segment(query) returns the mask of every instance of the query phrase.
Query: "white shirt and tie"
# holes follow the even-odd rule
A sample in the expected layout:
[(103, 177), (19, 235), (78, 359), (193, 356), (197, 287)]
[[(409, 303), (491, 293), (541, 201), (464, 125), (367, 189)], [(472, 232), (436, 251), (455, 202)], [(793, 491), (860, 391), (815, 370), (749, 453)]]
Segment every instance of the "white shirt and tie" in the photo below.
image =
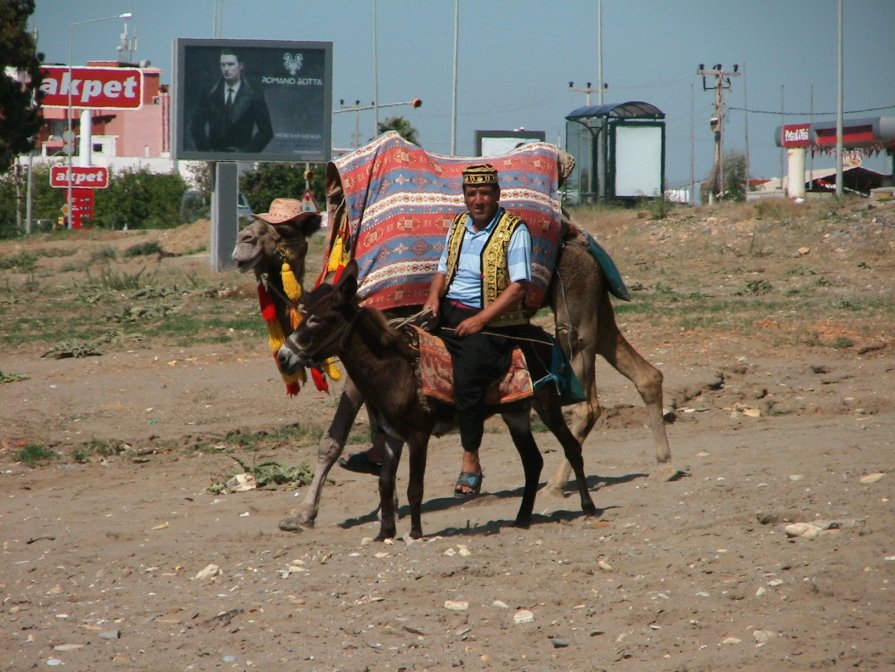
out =
[(228, 110), (231, 106), (238, 92), (240, 86), (240, 82), (230, 85), (226, 85), (225, 90), (225, 106)]

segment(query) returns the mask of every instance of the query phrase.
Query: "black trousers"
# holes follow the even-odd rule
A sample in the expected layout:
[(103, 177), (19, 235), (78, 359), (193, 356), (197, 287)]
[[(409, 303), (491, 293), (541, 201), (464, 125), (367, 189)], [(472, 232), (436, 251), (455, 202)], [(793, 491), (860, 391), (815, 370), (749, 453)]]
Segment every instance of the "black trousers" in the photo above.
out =
[(480, 448), (486, 414), (484, 400), (487, 387), (505, 374), (509, 369), (514, 341), (506, 336), (512, 336), (518, 331), (517, 327), (487, 327), (488, 334), (479, 333), (460, 338), (454, 335), (452, 330), (464, 320), (478, 313), (477, 309), (464, 308), (448, 301), (442, 301), (439, 326), (435, 333), (443, 338), (452, 356), (456, 412), (462, 447), (466, 451), (476, 452)]

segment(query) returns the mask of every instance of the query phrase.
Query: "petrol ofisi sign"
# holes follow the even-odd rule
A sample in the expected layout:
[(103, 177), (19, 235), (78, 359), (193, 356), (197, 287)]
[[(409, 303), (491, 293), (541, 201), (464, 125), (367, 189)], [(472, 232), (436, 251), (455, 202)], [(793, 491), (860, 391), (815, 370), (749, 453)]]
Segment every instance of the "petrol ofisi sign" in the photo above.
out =
[(799, 124), (784, 125), (781, 130), (781, 139), (780, 146), (789, 148), (798, 147), (807, 147), (811, 145), (811, 123)]
[(69, 68), (65, 66), (43, 66), (41, 69), (44, 79), (40, 87), (43, 94), (41, 104), (46, 107), (69, 107), (84, 109), (136, 109), (142, 107), (143, 87), (143, 72), (137, 68), (100, 67), (82, 66)]

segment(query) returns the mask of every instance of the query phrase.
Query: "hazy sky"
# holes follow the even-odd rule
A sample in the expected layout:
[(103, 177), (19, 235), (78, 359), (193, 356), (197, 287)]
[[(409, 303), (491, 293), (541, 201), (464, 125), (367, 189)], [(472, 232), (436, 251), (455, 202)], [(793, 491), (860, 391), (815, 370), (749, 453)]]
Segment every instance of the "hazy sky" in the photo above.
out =
[[(709, 124), (714, 109), (714, 91), (703, 91), (697, 64), (739, 66), (743, 75), (734, 79), (724, 99), (729, 107), (725, 136), (726, 151), (744, 151), (747, 135), (753, 176), (769, 177), (781, 174), (781, 150), (774, 145), (774, 128), (781, 123), (808, 121), (812, 103), (816, 121), (835, 121), (837, 86), (837, 0), (603, 0), (603, 72), (609, 87), (603, 102), (647, 101), (666, 112), (666, 171), (668, 187), (689, 184), (692, 145), (696, 180), (706, 177), (712, 164), (713, 140)], [(380, 110), (380, 119), (400, 113), (418, 130), (422, 145), (433, 152), (450, 153), (455, 0), (223, 0), (221, 38), (333, 41), (334, 45), (333, 109), (374, 100), (374, 2), (377, 16), (379, 104), (424, 99), (423, 108), (399, 107)], [(526, 128), (545, 131), (549, 141), (564, 144), (565, 115), (585, 103), (585, 94), (569, 91), (569, 80), (579, 89), (598, 80), (598, 0), (460, 0), (457, 154), (472, 155), (475, 130)], [(31, 23), (39, 32), (39, 46), (49, 63), (67, 64), (70, 34), (73, 64), (116, 57), (124, 22), (118, 19), (70, 27), (76, 22), (133, 12), (128, 31), (139, 39), (135, 60), (147, 59), (163, 70), (163, 81), (171, 82), (173, 40), (178, 37), (213, 38), (216, 0), (39, 0)], [(847, 119), (895, 115), (895, 0), (844, 0), (844, 107)], [(356, 113), (334, 114), (333, 145), (352, 147)], [(360, 128), (364, 141), (374, 135), (374, 112), (360, 112)], [(870, 168), (890, 173), (892, 157), (875, 157), (864, 162)], [(835, 165), (830, 158), (814, 158), (814, 168)]]

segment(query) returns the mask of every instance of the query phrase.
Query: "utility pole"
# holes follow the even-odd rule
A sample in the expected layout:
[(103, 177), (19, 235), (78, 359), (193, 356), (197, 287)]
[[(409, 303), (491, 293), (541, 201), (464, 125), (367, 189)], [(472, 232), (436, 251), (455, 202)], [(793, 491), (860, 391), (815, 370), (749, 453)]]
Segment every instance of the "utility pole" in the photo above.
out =
[(569, 90), (574, 93), (582, 93), (586, 94), (586, 104), (589, 108), (592, 103), (591, 95), (594, 93), (599, 93), (599, 104), (602, 106), (603, 94), (608, 88), (608, 84), (604, 83), (602, 88), (598, 87), (592, 87), (592, 82), (586, 82), (586, 88), (575, 88), (574, 81), (569, 81)]
[[(714, 181), (712, 194), (722, 199), (724, 189), (723, 160), (724, 122), (725, 118), (724, 105), (724, 92), (731, 89), (730, 77), (739, 75), (739, 66), (735, 63), (731, 71), (725, 71), (720, 63), (708, 69), (703, 64), (699, 64), (697, 75), (702, 77), (703, 90), (715, 90), (715, 113), (710, 122), (714, 137)], [(710, 86), (706, 83), (706, 78), (714, 78), (714, 85)]]

